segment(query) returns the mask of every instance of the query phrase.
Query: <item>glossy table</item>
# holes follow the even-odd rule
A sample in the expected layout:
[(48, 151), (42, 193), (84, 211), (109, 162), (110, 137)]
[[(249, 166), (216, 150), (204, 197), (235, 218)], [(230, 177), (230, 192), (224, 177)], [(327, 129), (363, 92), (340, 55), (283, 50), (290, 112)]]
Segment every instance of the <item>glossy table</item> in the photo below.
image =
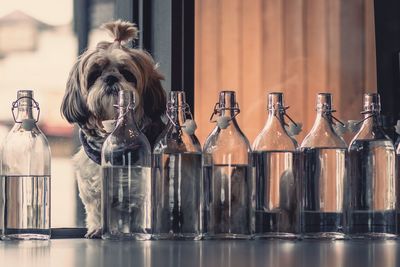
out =
[(0, 267), (31, 266), (94, 266), (98, 267), (107, 266), (115, 267), (120, 266), (171, 266), (175, 267), (186, 266), (243, 266), (247, 267), (258, 266), (304, 266), (308, 267), (317, 266), (350, 266), (354, 267), (361, 266), (365, 267), (372, 266), (387, 267), (400, 266), (400, 241), (289, 241), (269, 240), (247, 241), (167, 241), (121, 242), (97, 240), (75, 239), (60, 239), (48, 241), (0, 242)]

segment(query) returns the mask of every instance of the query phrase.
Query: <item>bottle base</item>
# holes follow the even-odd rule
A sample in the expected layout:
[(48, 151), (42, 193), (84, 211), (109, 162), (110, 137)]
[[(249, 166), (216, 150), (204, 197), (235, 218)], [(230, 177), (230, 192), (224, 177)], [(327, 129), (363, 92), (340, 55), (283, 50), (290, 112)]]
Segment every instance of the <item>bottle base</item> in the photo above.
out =
[(188, 233), (181, 234), (175, 233), (160, 233), (158, 234), (153, 234), (152, 237), (153, 240), (184, 240), (197, 241), (202, 239), (202, 235), (193, 233), (194, 234)]
[(301, 239), (316, 240), (342, 240), (346, 239), (346, 235), (344, 233), (338, 232), (318, 232), (314, 233), (304, 233), (301, 235)]
[(299, 236), (295, 234), (291, 233), (282, 233), (277, 232), (279, 233), (255, 233), (254, 235), (254, 239), (260, 240), (261, 239), (274, 239), (291, 240), (295, 240), (299, 238)]
[(397, 235), (396, 234), (388, 233), (381, 233), (371, 232), (369, 233), (360, 233), (350, 234), (347, 236), (351, 239), (356, 240), (363, 240), (367, 239), (372, 240), (392, 240), (397, 239)]
[(203, 237), (204, 240), (248, 240), (252, 238), (252, 236), (251, 235), (241, 234), (226, 233), (223, 233), (219, 234), (204, 234)]
[(9, 235), (5, 235), (1, 236), (1, 239), (5, 241), (12, 240), (17, 240), (21, 241), (26, 240), (50, 240), (51, 235), (39, 234), (7, 234)]
[(126, 240), (143, 241), (150, 240), (151, 238), (151, 234), (141, 234), (137, 233), (131, 234), (133, 233), (127, 234), (113, 234), (107, 233), (102, 235), (102, 239), (105, 240), (109, 240), (122, 241)]
[(51, 234), (50, 229), (46, 228), (45, 229), (33, 228), (28, 229), (10, 228), (5, 228), (1, 237), (2, 240), (48, 240), (51, 238)]

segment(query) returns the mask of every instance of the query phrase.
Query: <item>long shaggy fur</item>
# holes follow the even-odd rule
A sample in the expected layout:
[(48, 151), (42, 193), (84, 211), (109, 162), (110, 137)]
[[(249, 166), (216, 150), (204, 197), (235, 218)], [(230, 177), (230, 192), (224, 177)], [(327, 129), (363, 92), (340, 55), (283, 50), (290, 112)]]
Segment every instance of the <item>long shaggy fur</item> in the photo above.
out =
[[(135, 119), (153, 147), (156, 138), (163, 129), (164, 125), (160, 119), (165, 112), (166, 102), (165, 93), (161, 84), (162, 76), (157, 70), (156, 65), (150, 54), (140, 49), (131, 49), (122, 44), (137, 37), (138, 31), (133, 23), (118, 21), (107, 23), (102, 26), (114, 37), (114, 42), (100, 42), (94, 50), (83, 53), (72, 68), (69, 76), (61, 109), (63, 115), (68, 122), (77, 124), (90, 142), (94, 142), (101, 145), (107, 137), (107, 133), (104, 128), (102, 122), (106, 120), (116, 119), (116, 112), (113, 106), (116, 102), (119, 90), (132, 90), (136, 97)], [(101, 193), (100, 166), (90, 159), (82, 148), (73, 158), (80, 195), (86, 210), (87, 216), (86, 220), (88, 231), (87, 237), (94, 237), (100, 235), (100, 199)]]

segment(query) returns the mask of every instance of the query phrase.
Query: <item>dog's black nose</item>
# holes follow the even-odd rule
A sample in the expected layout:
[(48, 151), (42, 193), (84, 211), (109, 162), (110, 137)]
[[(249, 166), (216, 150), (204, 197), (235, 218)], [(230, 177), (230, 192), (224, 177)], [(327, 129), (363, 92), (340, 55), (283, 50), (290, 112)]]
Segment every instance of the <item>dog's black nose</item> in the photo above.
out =
[(110, 85), (112, 86), (107, 86), (106, 89), (105, 88), (107, 94), (112, 95), (118, 95), (119, 90), (118, 86), (116, 86)]
[(104, 78), (104, 82), (109, 86), (111, 86), (117, 82), (118, 82), (118, 78), (116, 76), (112, 75), (109, 75)]

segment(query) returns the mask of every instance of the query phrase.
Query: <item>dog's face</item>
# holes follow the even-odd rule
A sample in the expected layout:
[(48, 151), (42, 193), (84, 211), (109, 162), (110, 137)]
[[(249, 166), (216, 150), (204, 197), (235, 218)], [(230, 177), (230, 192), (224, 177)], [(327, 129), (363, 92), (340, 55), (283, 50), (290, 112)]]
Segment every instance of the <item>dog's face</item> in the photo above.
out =
[[(103, 135), (104, 131), (102, 121), (116, 118), (116, 110), (114, 107), (120, 90), (130, 90), (134, 92), (136, 101), (135, 117), (138, 123), (146, 116), (151, 119), (155, 119), (163, 114), (165, 110), (165, 94), (161, 84), (162, 77), (156, 69), (156, 65), (151, 57), (147, 52), (137, 49), (131, 49), (121, 45), (121, 41), (103, 42), (98, 44), (95, 50), (85, 52), (78, 60), (72, 69), (67, 83), (67, 87), (61, 109), (64, 116), (70, 123), (78, 123), (80, 127), (88, 132), (92, 135)], [(119, 35), (126, 29), (118, 25), (112, 25)]]

